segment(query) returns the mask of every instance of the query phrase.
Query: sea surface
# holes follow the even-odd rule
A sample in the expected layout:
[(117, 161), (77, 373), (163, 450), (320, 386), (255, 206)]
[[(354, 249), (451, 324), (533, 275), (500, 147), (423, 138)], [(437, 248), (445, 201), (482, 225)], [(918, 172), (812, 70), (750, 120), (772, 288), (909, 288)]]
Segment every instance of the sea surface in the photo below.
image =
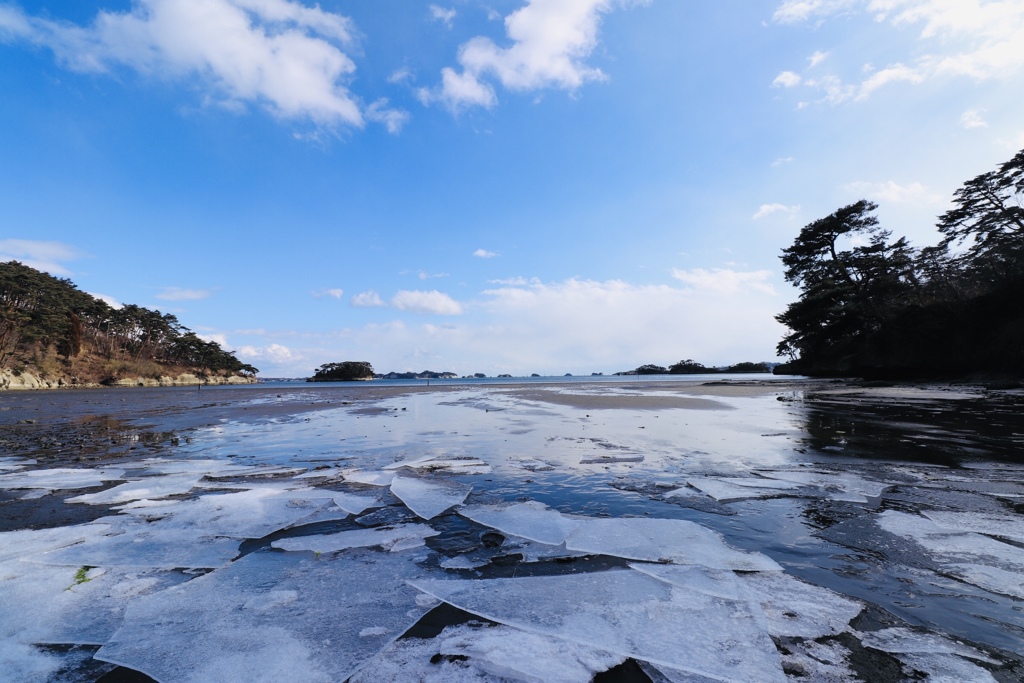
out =
[[(0, 395), (0, 572), (8, 589), (0, 599), (0, 653), (17, 680), (109, 681), (135, 670), (158, 680), (271, 680), (283, 670), (304, 672), (301, 680), (801, 680), (1024, 680), (1024, 394), (969, 386), (876, 386), (744, 375), (429, 380), (310, 384), (283, 382), (250, 386), (14, 393)], [(30, 617), (22, 613), (42, 598), (57, 606)]]

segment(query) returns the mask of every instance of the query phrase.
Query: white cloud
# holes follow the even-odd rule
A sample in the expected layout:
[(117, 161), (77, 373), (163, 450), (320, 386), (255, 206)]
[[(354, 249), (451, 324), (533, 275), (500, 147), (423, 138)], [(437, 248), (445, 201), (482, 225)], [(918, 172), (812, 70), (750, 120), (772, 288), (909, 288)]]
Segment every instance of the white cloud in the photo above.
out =
[(356, 307), (381, 307), (386, 305), (377, 292), (373, 290), (367, 290), (369, 291), (362, 292), (352, 297), (351, 304)]
[(428, 8), (432, 19), (436, 21), (440, 21), (445, 24), (450, 29), (453, 21), (457, 15), (456, 10), (449, 8), (444, 8), (432, 3)]
[(960, 118), (960, 123), (962, 127), (969, 130), (971, 129), (987, 127), (989, 123), (984, 119), (982, 110), (972, 109), (964, 112)]
[[(25, 265), (35, 269), (59, 276), (66, 276), (70, 274), (61, 262), (78, 260), (86, 255), (71, 245), (55, 241), (47, 241), (16, 239), (0, 239), (0, 262), (18, 261)], [(0, 13), (0, 27), (3, 27), (3, 15)]]
[(801, 207), (798, 205), (788, 206), (780, 203), (762, 204), (756, 213), (752, 215), (752, 220), (758, 220), (779, 213), (785, 214), (789, 217), (792, 217), (799, 213)]
[(278, 364), (284, 364), (296, 361), (302, 359), (302, 354), (295, 352), (288, 347), (277, 343), (273, 343), (266, 346), (253, 346), (249, 345), (243, 346), (236, 350), (236, 354), (240, 359), (248, 361), (259, 361), (263, 360)]
[(480, 258), (492, 258), (500, 255), (496, 252), (489, 251), (481, 248), (474, 251), (473, 256)]
[(177, 287), (164, 287), (162, 292), (155, 295), (156, 298), (169, 301), (178, 301), (201, 300), (209, 297), (213, 294), (211, 290), (192, 289), (188, 289)]
[(402, 68), (397, 69), (390, 74), (387, 79), (388, 82), (394, 84), (404, 84), (414, 79), (414, 72), (407, 66), (400, 67)]
[(829, 54), (828, 52), (817, 51), (808, 57), (808, 67), (812, 68), (823, 62), (824, 60), (828, 58)]
[(353, 42), (353, 25), (348, 18), (291, 0), (133, 0), (130, 11), (101, 11), (88, 27), (27, 15), (11, 7), (0, 8), (0, 29), (12, 37), (51, 49), (66, 67), (80, 72), (105, 73), (124, 66), (147, 76), (185, 81), (203, 88), (209, 98), (235, 108), (254, 102), (281, 118), (309, 120), (317, 124), (363, 126), (363, 117), (359, 105), (343, 83), (355, 71), (355, 64), (342, 49)]
[(698, 290), (717, 292), (731, 294), (739, 294), (743, 292), (759, 292), (771, 295), (775, 294), (774, 288), (769, 281), (773, 275), (772, 271), (763, 270), (746, 272), (729, 269), (695, 269), (689, 270), (673, 269), (672, 277)]
[(420, 280), (424, 280), (436, 278), (448, 277), (450, 274), (442, 272), (440, 273), (430, 273), (426, 271), (420, 270), (417, 275)]
[(902, 204), (927, 205), (942, 205), (945, 200), (943, 196), (932, 191), (920, 182), (912, 182), (908, 184), (900, 184), (890, 180), (885, 182), (871, 182), (859, 181), (846, 185), (845, 189), (849, 192), (875, 201)]
[(394, 295), (391, 300), (391, 306), (402, 311), (441, 315), (460, 315), (464, 312), (462, 305), (446, 294), (435, 290), (426, 291), (416, 290), (401, 290)]
[(102, 301), (112, 308), (119, 309), (124, 305), (122, 303), (113, 297), (104, 294), (91, 292), (86, 292), (91, 296)]
[(488, 280), (489, 284), (513, 286), (540, 285), (542, 281), (535, 277), (528, 279), (524, 277), (519, 276), (505, 279), (500, 279)]
[(496, 99), (493, 88), (484, 79), (495, 79), (505, 88), (516, 91), (528, 91), (546, 88), (556, 88), (573, 91), (589, 81), (601, 80), (606, 77), (599, 69), (588, 66), (585, 62), (597, 45), (601, 15), (621, 3), (614, 0), (526, 0), (526, 4), (505, 17), (505, 31), (512, 44), (502, 48), (488, 37), (476, 36), (462, 45), (458, 57), (461, 73), (449, 68), (442, 69), (442, 83), (438, 91), (423, 91), (420, 98), (427, 102), (439, 100), (454, 110), (470, 106), (494, 106)]
[(398, 134), (410, 118), (410, 114), (406, 111), (388, 107), (389, 100), (386, 98), (382, 98), (375, 101), (368, 106), (365, 111), (365, 115), (366, 119), (372, 122), (383, 124), (390, 134)]
[(775, 168), (795, 162), (795, 158), (791, 156), (784, 157), (776, 158), (771, 164), (772, 167)]
[(312, 291), (312, 295), (317, 298), (328, 297), (332, 297), (339, 300), (344, 296), (344, 291), (339, 288), (334, 288), (330, 289)]
[(800, 84), (802, 80), (801, 76), (791, 71), (783, 71), (773, 80), (772, 85), (774, 87), (782, 87), (789, 88), (794, 87)]
[(211, 333), (207, 334), (201, 333), (197, 333), (196, 336), (205, 341), (210, 342), (215, 342), (223, 348), (228, 350), (229, 346), (226, 335), (220, 333)]
[[(857, 85), (843, 86), (855, 90), (859, 99), (865, 98), (884, 85), (899, 82), (918, 84), (942, 76), (961, 76), (979, 80), (1010, 77), (1024, 66), (1024, 3), (1019, 0), (786, 0), (775, 10), (774, 19), (780, 23), (797, 23), (814, 19), (819, 23), (836, 14), (867, 14), (878, 24), (888, 24), (897, 29), (919, 28), (914, 40), (906, 40), (905, 57), (875, 72)], [(821, 79), (815, 83), (805, 79), (805, 83), (824, 90), (830, 83)], [(833, 104), (838, 101), (834, 92), (825, 99)], [(810, 66), (820, 63), (816, 56), (824, 53), (814, 53)], [(841, 82), (833, 73), (832, 83)]]

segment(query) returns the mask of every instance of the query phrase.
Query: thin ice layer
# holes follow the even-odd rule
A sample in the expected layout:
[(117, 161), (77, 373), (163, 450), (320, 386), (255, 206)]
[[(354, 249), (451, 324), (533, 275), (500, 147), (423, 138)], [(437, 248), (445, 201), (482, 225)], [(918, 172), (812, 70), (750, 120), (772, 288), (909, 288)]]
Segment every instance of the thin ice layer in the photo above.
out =
[[(719, 502), (724, 503), (754, 498), (765, 498), (792, 495), (794, 489), (798, 489), (800, 485), (789, 482), (774, 482), (768, 479), (750, 478), (733, 478), (696, 477), (686, 480), (689, 485), (712, 497)], [(758, 484), (764, 481), (764, 485)]]
[(1003, 515), (987, 513), (966, 512), (933, 511), (927, 510), (922, 513), (943, 530), (955, 532), (971, 532), (1008, 538), (1024, 542), (1024, 518), (1020, 515)]
[(869, 480), (848, 472), (837, 473), (809, 471), (774, 470), (761, 472), (764, 476), (783, 481), (791, 482), (806, 486), (812, 486), (823, 491), (829, 499), (846, 502), (867, 503), (869, 498), (876, 498), (891, 486), (885, 483)]
[(596, 674), (622, 663), (625, 656), (505, 626), (477, 627), (461, 625), (454, 627), (448, 627), (435, 639), (437, 651), (445, 655), (464, 656), (484, 671), (492, 675), (530, 683), (589, 683)]
[[(197, 535), (196, 531), (188, 528), (161, 528), (153, 524), (127, 522), (111, 526), (115, 534), (92, 537), (81, 543), (32, 557), (32, 561), (44, 564), (73, 566), (158, 568), (163, 569), (186, 568), (217, 568), (227, 564), (238, 555), (238, 540)], [(118, 520), (109, 516), (105, 521)]]
[(123, 614), (130, 601), (142, 595), (158, 591), (185, 581), (188, 576), (174, 572), (55, 566), (13, 561), (0, 564), (0, 637), (27, 643), (80, 644), (103, 645), (120, 626)]
[(568, 536), (579, 524), (577, 520), (549, 508), (540, 502), (529, 501), (507, 505), (484, 505), (468, 506), (460, 509), (459, 514), (473, 521), (500, 531), (538, 542), (556, 545), (564, 543)]
[(438, 479), (422, 479), (396, 476), (391, 484), (391, 492), (401, 500), (411, 510), (425, 520), (429, 520), (450, 508), (463, 502), (472, 490), (472, 486), (453, 481)]
[(70, 503), (85, 503), (99, 505), (106, 505), (146, 499), (158, 499), (189, 492), (199, 481), (201, 477), (193, 474), (179, 474), (148, 477), (142, 480), (126, 482), (101, 492), (81, 495), (66, 500)]
[(380, 503), (376, 496), (365, 496), (344, 492), (339, 492), (335, 491), (332, 496), (334, 503), (340, 508), (351, 514), (359, 514), (372, 507), (379, 507)]
[(705, 570), (701, 568), (664, 565), (630, 565), (635, 569), (684, 589), (746, 602), (754, 613), (763, 616), (759, 623), (771, 636), (797, 636), (807, 638), (816, 638), (841, 632), (862, 609), (862, 604), (827, 589), (807, 583), (782, 572), (761, 572), (738, 575), (729, 572)]
[(621, 557), (626, 559), (699, 565), (710, 568), (751, 571), (779, 571), (782, 567), (763, 554), (742, 551), (729, 546), (719, 534), (698, 524), (685, 520), (637, 518), (576, 518), (579, 523), (566, 539), (566, 547), (570, 550)]
[(471, 457), (448, 457), (436, 456), (427, 456), (408, 461), (393, 463), (384, 467), (385, 470), (395, 470), (404, 467), (413, 469), (436, 470), (443, 469), (452, 474), (463, 474), (488, 473), (492, 470), (489, 464), (477, 458)]
[(422, 574), (410, 555), (355, 550), (333, 559), (274, 552), (251, 553), (225, 568), (133, 603), (125, 615), (124, 625), (98, 653), (95, 658), (142, 671), (164, 683), (199, 683), (230, 680), (251, 683), (275, 683), (286, 680), (326, 683), (346, 680), (363, 664), (414, 624), (428, 609), (417, 604), (418, 593), (404, 582)]
[(863, 645), (891, 653), (910, 653), (925, 654), (930, 653), (953, 654), (993, 664), (999, 663), (977, 649), (960, 642), (937, 634), (920, 632), (905, 628), (890, 628), (864, 633), (860, 637)]
[(411, 582), (417, 588), (466, 611), (536, 634), (559, 638), (628, 657), (632, 657), (725, 681), (785, 681), (778, 653), (768, 634), (758, 627), (757, 618), (745, 604), (675, 587), (633, 570), (612, 571), (555, 576), (483, 580), (420, 580)]
[(68, 546), (109, 533), (111, 529), (110, 525), (94, 523), (36, 530), (26, 529), (0, 533), (0, 562), (21, 558), (29, 558), (49, 551)]
[(390, 486), (395, 476), (392, 472), (378, 471), (364, 471), (359, 470), (347, 472), (344, 476), (345, 481), (353, 483), (376, 486)]
[(387, 550), (395, 551), (424, 546), (424, 538), (440, 535), (428, 525), (410, 524), (386, 528), (357, 529), (330, 534), (312, 535), (280, 539), (271, 543), (272, 547), (289, 551), (299, 551), (306, 550), (318, 553), (335, 552), (351, 548), (379, 546)]
[(113, 468), (81, 469), (64, 468), (40, 469), (39, 470), (23, 471), (0, 475), (0, 489), (26, 489), (69, 490), (102, 486), (106, 481), (114, 481), (122, 479), (125, 470)]
[(190, 474), (213, 477), (246, 476), (289, 474), (296, 474), (302, 472), (303, 468), (269, 465), (254, 465), (238, 464), (229, 460), (209, 459), (170, 459), (151, 458), (134, 464), (135, 468), (144, 468), (143, 474), (150, 475)]
[(149, 508), (125, 508), (124, 511), (142, 519), (149, 520), (153, 528), (172, 531), (187, 530), (194, 534), (224, 536), (235, 538), (260, 538), (276, 531), (299, 523), (332, 503), (338, 492), (314, 489), (292, 490), (282, 487), (268, 487), (223, 494), (208, 494), (197, 498)]

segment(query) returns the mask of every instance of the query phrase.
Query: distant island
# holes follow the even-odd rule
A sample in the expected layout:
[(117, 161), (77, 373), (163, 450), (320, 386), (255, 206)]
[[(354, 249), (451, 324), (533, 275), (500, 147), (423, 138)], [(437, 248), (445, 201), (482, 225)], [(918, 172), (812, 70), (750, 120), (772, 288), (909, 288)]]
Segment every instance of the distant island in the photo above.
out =
[(748, 373), (771, 373), (776, 363), (762, 362), (743, 362), (728, 366), (708, 367), (691, 359), (687, 359), (666, 367), (653, 364), (646, 364), (632, 370), (613, 373), (617, 376), (630, 375), (686, 375), (709, 374)]
[(1021, 377), (1024, 373), (1024, 149), (1007, 162), (964, 183), (953, 195), (952, 209), (938, 217), (939, 244), (918, 249), (880, 226), (873, 201), (861, 200), (807, 225), (782, 255), (786, 280), (800, 287), (800, 297), (776, 318), (792, 331), (777, 345), (779, 354), (792, 360), (774, 369), (776, 373), (897, 379), (979, 377)]
[(257, 368), (243, 362), (213, 341), (205, 341), (179, 322), (175, 316), (131, 304), (115, 307), (79, 289), (68, 279), (54, 277), (16, 261), (0, 263), (0, 389), (22, 389), (82, 386), (158, 386), (207, 383), (214, 384), (254, 382)]

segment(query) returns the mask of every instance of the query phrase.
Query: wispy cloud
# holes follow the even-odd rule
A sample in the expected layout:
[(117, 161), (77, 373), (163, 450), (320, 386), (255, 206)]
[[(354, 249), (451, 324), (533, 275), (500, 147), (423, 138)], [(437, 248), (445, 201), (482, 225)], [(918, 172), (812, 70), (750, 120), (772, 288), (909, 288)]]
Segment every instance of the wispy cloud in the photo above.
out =
[(433, 20), (442, 22), (450, 29), (457, 14), (456, 10), (449, 8), (444, 8), (435, 4), (431, 4), (428, 8), (430, 15)]
[(310, 293), (316, 298), (331, 297), (340, 300), (344, 294), (344, 290), (337, 288), (330, 288), (332, 289), (316, 290)]
[(357, 68), (346, 52), (354, 42), (352, 21), (343, 16), (290, 0), (134, 0), (127, 11), (100, 11), (91, 24), (85, 26), (27, 14), (11, 5), (0, 7), (0, 35), (51, 49), (65, 67), (80, 72), (109, 73), (122, 66), (149, 77), (182, 81), (203, 91), (206, 98), (237, 108), (253, 103), (284, 119), (305, 119), (317, 124), (363, 126), (364, 118), (356, 98), (347, 90), (346, 81)]
[(890, 180), (883, 182), (871, 182), (859, 181), (848, 184), (844, 187), (849, 193), (876, 201), (886, 203), (925, 205), (942, 205), (945, 201), (944, 197), (940, 194), (931, 190), (920, 182), (914, 182), (903, 184)]
[(776, 291), (769, 281), (773, 275), (771, 271), (764, 270), (752, 271), (738, 271), (730, 269), (703, 269), (699, 268), (690, 270), (672, 269), (672, 277), (696, 289), (731, 294), (736, 294), (746, 291), (760, 292), (765, 294), (774, 295)]
[(354, 295), (351, 300), (351, 304), (356, 307), (381, 307), (386, 305), (377, 292), (373, 290), (368, 290)]
[(432, 273), (422, 270), (417, 272), (417, 277), (421, 280), (449, 277), (449, 273), (442, 272), (436, 273)]
[(257, 361), (266, 360), (276, 364), (285, 364), (297, 361), (302, 359), (302, 354), (295, 352), (288, 347), (277, 343), (273, 343), (265, 346), (257, 346), (247, 345), (239, 347), (236, 352), (237, 356), (243, 360), (257, 362)]
[(212, 295), (212, 291), (203, 289), (189, 289), (177, 287), (164, 287), (160, 293), (155, 295), (156, 298), (169, 301), (185, 301), (200, 300), (208, 298)]
[(771, 203), (769, 204), (762, 204), (756, 212), (751, 216), (752, 220), (759, 220), (775, 214), (783, 214), (789, 217), (794, 217), (800, 212), (800, 205), (793, 205), (791, 206), (779, 203)]
[(802, 81), (802, 77), (794, 72), (792, 71), (782, 71), (773, 81), (771, 86), (776, 87), (791, 88), (799, 85)]
[[(62, 263), (77, 260), (86, 256), (82, 251), (70, 245), (55, 241), (45, 241), (18, 239), (1, 239), (0, 244), (0, 262), (6, 262), (16, 260), (27, 266), (59, 276), (66, 276), (71, 274)], [(3, 25), (1, 14), (0, 16), (0, 29)]]
[(771, 162), (771, 167), (775, 168), (795, 162), (795, 158), (791, 156), (777, 158)]
[(463, 311), (463, 306), (448, 295), (436, 290), (425, 291), (417, 290), (401, 290), (394, 295), (391, 300), (391, 306), (399, 310), (418, 313), (442, 315), (461, 315)]
[(973, 129), (987, 127), (988, 123), (984, 118), (982, 110), (976, 109), (971, 109), (964, 112), (960, 117), (960, 125), (967, 130)]
[(498, 256), (499, 254), (496, 252), (489, 251), (485, 249), (481, 248), (473, 251), (473, 256), (480, 258), (493, 258)]

